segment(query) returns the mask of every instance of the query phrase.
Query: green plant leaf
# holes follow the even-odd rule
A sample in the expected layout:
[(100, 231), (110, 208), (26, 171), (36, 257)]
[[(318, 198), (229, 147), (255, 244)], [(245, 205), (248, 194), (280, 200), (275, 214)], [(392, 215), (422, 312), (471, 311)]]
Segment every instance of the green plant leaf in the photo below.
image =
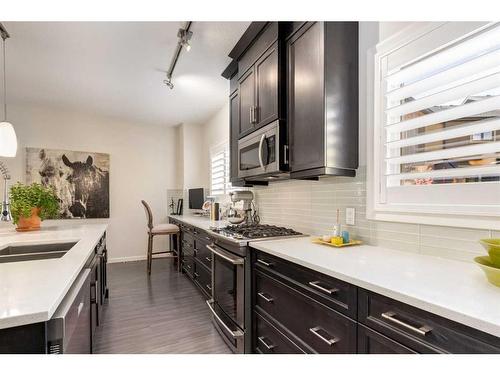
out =
[(44, 186), (38, 183), (33, 183), (30, 185), (26, 185), (19, 182), (11, 187), (10, 192), (10, 206), (14, 224), (18, 223), (20, 217), (30, 217), (32, 208), (40, 208), (40, 216), (41, 220), (58, 218), (59, 214), (59, 201), (54, 188), (50, 186)]

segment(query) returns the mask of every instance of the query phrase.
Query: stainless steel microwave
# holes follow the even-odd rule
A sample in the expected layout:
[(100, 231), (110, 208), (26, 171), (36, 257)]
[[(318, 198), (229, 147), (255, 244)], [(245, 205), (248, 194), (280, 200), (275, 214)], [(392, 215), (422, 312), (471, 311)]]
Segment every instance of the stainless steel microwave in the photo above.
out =
[[(275, 121), (256, 131), (246, 136), (238, 141), (238, 177), (250, 180), (255, 177), (264, 176), (279, 177), (284, 172), (281, 167), (287, 163), (287, 147), (280, 138), (280, 125), (279, 121)], [(279, 154), (282, 150), (283, 155)]]

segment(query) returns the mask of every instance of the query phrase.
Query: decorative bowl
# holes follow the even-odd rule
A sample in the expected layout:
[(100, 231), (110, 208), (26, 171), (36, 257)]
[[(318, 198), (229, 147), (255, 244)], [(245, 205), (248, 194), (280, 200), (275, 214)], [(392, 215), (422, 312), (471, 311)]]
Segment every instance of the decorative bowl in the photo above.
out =
[(487, 239), (481, 239), (480, 242), (483, 247), (487, 250), (491, 261), (496, 267), (500, 267), (500, 238), (489, 238)]
[(497, 267), (493, 264), (488, 256), (480, 256), (473, 259), (483, 271), (487, 278), (490, 283), (500, 288), (500, 267)]

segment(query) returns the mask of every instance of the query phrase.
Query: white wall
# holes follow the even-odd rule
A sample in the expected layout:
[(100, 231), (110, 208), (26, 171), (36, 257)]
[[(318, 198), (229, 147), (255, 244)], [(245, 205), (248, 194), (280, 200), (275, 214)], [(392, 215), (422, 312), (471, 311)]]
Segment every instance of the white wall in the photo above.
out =
[(204, 131), (202, 125), (186, 124), (179, 125), (179, 146), (182, 150), (182, 166), (176, 166), (183, 169), (183, 188), (186, 189), (204, 187), (206, 182), (207, 169), (206, 166), (206, 159), (204, 158), (203, 151), (205, 146), (204, 137)]
[[(111, 260), (145, 258), (147, 245), (145, 213), (139, 200), (144, 199), (150, 203), (157, 222), (166, 222), (167, 204), (167, 188), (176, 188), (176, 173), (177, 157), (175, 128), (162, 128), (124, 122), (109, 118), (97, 117), (92, 115), (30, 106), (9, 106), (9, 117), (17, 132), (19, 147), (16, 159), (2, 158), (11, 171), (13, 180), (25, 182), (25, 147), (37, 147), (110, 153), (110, 220), (83, 220), (87, 222), (109, 222), (108, 244)], [(163, 249), (167, 246), (166, 239), (155, 239), (155, 249)], [(64, 224), (81, 222), (77, 220), (57, 221)]]

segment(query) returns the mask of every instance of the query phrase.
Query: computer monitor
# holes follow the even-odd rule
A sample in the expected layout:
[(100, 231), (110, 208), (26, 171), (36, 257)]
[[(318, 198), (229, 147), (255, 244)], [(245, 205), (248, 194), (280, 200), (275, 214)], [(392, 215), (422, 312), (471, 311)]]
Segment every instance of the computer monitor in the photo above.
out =
[(188, 191), (189, 201), (189, 209), (202, 209), (202, 208), (204, 201), (204, 189), (202, 188), (197, 188), (193, 189), (189, 189)]

